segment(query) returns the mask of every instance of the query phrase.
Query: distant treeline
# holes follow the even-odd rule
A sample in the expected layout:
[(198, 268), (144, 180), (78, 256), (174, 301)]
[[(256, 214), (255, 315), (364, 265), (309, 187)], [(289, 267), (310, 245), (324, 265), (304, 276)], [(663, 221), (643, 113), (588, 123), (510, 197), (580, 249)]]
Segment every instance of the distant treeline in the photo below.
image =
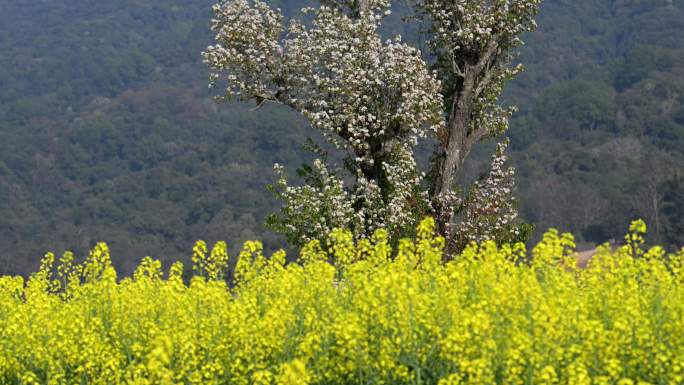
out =
[[(103, 239), (121, 259), (113, 261), (122, 273), (130, 272), (143, 255), (184, 259), (194, 239), (227, 240), (236, 246), (247, 238), (263, 238), (268, 249), (284, 244), (263, 228), (263, 219), (277, 205), (264, 186), (273, 181), (273, 162), (296, 166), (309, 156), (300, 146), (313, 133), (298, 116), (274, 105), (250, 112), (252, 106), (215, 104), (206, 89), (207, 73), (199, 54), (212, 41), (209, 27), (211, 1), (127, 0), (104, 2), (92, 0), (77, 3), (27, 2), (0, 5), (0, 156), (0, 273), (34, 271), (45, 250), (73, 249), (81, 254)], [(511, 124), (512, 160), (517, 169), (522, 218), (537, 225), (536, 238), (549, 226), (576, 233), (581, 243), (596, 243), (619, 237), (632, 218), (641, 217), (649, 224), (651, 241), (675, 247), (684, 244), (684, 1), (655, 0), (635, 2), (595, 0), (547, 0), (538, 19), (539, 30), (528, 36), (520, 59), (528, 69), (507, 91), (505, 100), (520, 107)], [(464, 178), (473, 179), (483, 171), (487, 153), (476, 153)], [(410, 34), (396, 16), (386, 28), (388, 32)], [(292, 13), (304, 3), (283, 0), (274, 4)]]

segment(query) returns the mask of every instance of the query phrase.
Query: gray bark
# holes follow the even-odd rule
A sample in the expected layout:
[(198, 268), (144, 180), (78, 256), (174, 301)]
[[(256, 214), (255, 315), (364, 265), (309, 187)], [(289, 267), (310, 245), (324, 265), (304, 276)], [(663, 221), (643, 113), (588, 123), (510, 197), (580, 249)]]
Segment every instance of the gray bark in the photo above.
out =
[[(478, 96), (482, 93), (493, 77), (494, 69), (492, 65), (498, 45), (496, 39), (492, 39), (489, 43), (479, 54), (474, 64), (463, 63), (459, 66), (454, 64), (454, 68), (463, 68), (458, 75), (462, 77), (462, 83), (453, 92), (453, 100), (446, 125), (446, 132), (441, 134), (442, 140), (439, 144), (433, 161), (431, 195), (433, 199), (437, 199), (452, 191), (455, 185), (456, 176), (475, 143), (484, 137), (487, 133), (483, 128), (474, 127), (474, 114)], [(437, 228), (444, 234), (446, 225), (453, 220), (452, 216), (437, 212), (437, 218), (441, 218)], [(438, 210), (447, 208), (437, 207)]]

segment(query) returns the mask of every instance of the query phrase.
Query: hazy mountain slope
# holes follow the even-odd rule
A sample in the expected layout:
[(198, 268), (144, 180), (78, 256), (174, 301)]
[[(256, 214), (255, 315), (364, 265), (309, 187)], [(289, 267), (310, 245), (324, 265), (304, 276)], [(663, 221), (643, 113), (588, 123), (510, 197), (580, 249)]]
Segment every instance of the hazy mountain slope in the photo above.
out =
[[(0, 270), (21, 272), (34, 268), (44, 251), (70, 248), (83, 252), (98, 240), (107, 240), (124, 272), (142, 255), (186, 257), (195, 238), (226, 239), (235, 245), (247, 238), (262, 238), (273, 248), (281, 243), (262, 228), (263, 217), (276, 205), (264, 186), (272, 180), (271, 164), (278, 162), (295, 167), (307, 156), (299, 147), (304, 137), (313, 134), (297, 115), (272, 105), (253, 112), (250, 106), (214, 104), (206, 87), (206, 72), (198, 54), (210, 42), (210, 1), (134, 0), (62, 2), (16, 2), (0, 0), (0, 131)], [(555, 226), (574, 231), (585, 240), (600, 241), (620, 235), (631, 218), (639, 215), (658, 225), (659, 241), (684, 244), (676, 203), (683, 183), (675, 174), (684, 168), (684, 5), (682, 1), (547, 1), (539, 18), (539, 31), (529, 36), (522, 57), (529, 70), (509, 87), (506, 99), (522, 108), (512, 123), (513, 159), (519, 172), (522, 214), (542, 228)], [(298, 1), (283, 1), (278, 4), (289, 12), (299, 7)], [(398, 33), (404, 28), (396, 22), (386, 29)], [(473, 170), (485, 154), (475, 154)]]
[[(196, 238), (242, 240), (261, 237), (275, 247), (273, 236), (263, 233), (262, 220), (275, 204), (264, 186), (272, 180), (272, 163), (298, 164), (305, 156), (299, 148), (303, 132), (301, 118), (271, 106), (252, 113), (245, 105), (220, 106), (212, 101), (206, 87), (206, 72), (200, 61), (200, 52), (210, 41), (211, 2), (116, 1), (108, 4), (94, 1), (71, 4), (50, 2), (2, 5), (2, 66), (8, 69), (0, 74), (0, 218), (0, 268), (18, 271), (32, 268), (46, 249), (61, 250), (72, 247), (83, 253), (99, 240), (107, 240), (124, 271), (132, 265), (128, 261), (146, 255), (174, 257), (185, 256)], [(42, 30), (31, 22), (51, 27)]]
[(611, 237), (619, 237), (631, 217), (642, 217), (649, 222), (654, 241), (684, 245), (684, 233), (665, 235), (672, 221), (661, 205), (667, 183), (684, 170), (684, 15), (684, 1), (571, 1), (549, 1), (539, 19), (540, 31), (529, 36), (527, 48), (521, 58), (529, 70), (509, 88), (509, 98), (522, 108), (514, 120), (511, 134), (521, 179), (521, 196), (524, 216), (541, 227), (559, 226), (589, 240), (601, 242)]

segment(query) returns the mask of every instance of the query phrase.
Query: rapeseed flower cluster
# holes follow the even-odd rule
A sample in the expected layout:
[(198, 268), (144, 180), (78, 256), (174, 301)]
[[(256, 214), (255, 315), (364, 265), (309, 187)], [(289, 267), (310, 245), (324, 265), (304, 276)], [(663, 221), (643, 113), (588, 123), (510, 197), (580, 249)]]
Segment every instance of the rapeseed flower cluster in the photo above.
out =
[(296, 263), (287, 263), (283, 251), (266, 258), (258, 241), (245, 243), (229, 283), (225, 278), (229, 261), (225, 243), (217, 243), (212, 250), (200, 241), (193, 252), (194, 276), (183, 277), (184, 267), (177, 262), (164, 272), (160, 262), (146, 257), (132, 277), (119, 278), (111, 264), (106, 244), (98, 244), (84, 262), (78, 265), (70, 252), (60, 259), (48, 253), (39, 271), (27, 279), (6, 276), (0, 278), (0, 384), (249, 384), (272, 385), (345, 384), (612, 384), (623, 385), (684, 383), (684, 251), (667, 256), (662, 248), (643, 249), (643, 224), (635, 223), (620, 250), (601, 249), (586, 269), (575, 268), (573, 237), (551, 230), (529, 254), (524, 245), (470, 244), (462, 254), (444, 263), (444, 239), (434, 236), (434, 223), (428, 219), (419, 226), (417, 239), (401, 241), (393, 251), (386, 233), (378, 230), (372, 238), (355, 241), (348, 232), (334, 231), (327, 246), (314, 241), (304, 246)]

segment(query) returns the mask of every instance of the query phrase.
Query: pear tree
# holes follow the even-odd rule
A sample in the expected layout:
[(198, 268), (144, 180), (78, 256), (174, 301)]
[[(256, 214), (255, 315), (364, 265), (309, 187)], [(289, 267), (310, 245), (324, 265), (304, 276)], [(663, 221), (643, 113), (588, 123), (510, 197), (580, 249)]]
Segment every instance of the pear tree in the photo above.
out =
[[(204, 62), (211, 68), (210, 86), (222, 89), (216, 99), (279, 103), (301, 113), (345, 159), (334, 165), (319, 147), (312, 146), (319, 157), (305, 169), (302, 185), (292, 185), (281, 164), (274, 167), (279, 177), (272, 187), (283, 208), (269, 219), (270, 226), (298, 246), (316, 238), (324, 242), (333, 228), (349, 229), (357, 238), (369, 237), (379, 228), (387, 232), (393, 240), (410, 234), (422, 217), (433, 215), (446, 242), (448, 252), (458, 252), (468, 241), (514, 239), (520, 235), (513, 194), (514, 177), (512, 168), (504, 166), (506, 140), (497, 146), (490, 174), (467, 189), (457, 185), (457, 177), (474, 145), (505, 134), (513, 108), (502, 107), (499, 100), (506, 83), (522, 70), (514, 61), (522, 33), (533, 30), (541, 0), (414, 0), (410, 22), (419, 23), (428, 48), (422, 51), (406, 43), (398, 36), (385, 40), (378, 29), (391, 11), (390, 0), (320, 0), (318, 6), (303, 8), (299, 16), (287, 20), (281, 11), (260, 0), (224, 0), (215, 5), (211, 27), (216, 41), (203, 52)], [(429, 137), (435, 144), (429, 169), (421, 170), (416, 161), (416, 144)]]

